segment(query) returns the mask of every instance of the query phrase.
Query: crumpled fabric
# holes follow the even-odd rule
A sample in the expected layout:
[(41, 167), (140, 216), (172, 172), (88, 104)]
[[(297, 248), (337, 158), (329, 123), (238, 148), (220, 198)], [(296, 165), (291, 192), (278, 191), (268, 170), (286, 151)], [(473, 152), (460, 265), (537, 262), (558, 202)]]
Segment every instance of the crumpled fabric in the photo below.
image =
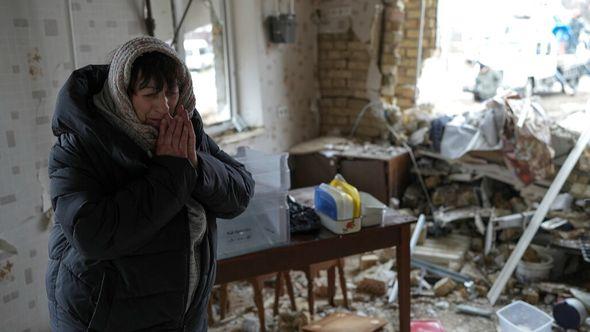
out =
[(445, 127), (443, 137), (440, 146), (440, 152), (445, 158), (452, 159), (457, 159), (471, 151), (486, 151), (499, 150), (503, 147), (501, 138), (504, 121), (504, 108), (502, 104), (499, 100), (493, 99), (486, 104), (486, 108), (481, 111), (467, 112), (452, 119)]
[[(529, 184), (536, 180), (548, 179), (554, 175), (555, 171), (553, 159), (555, 153), (551, 146), (551, 141), (550, 122), (543, 109), (539, 104), (522, 99), (506, 98), (506, 121), (504, 125), (504, 137), (503, 135), (504, 146), (503, 150), (507, 161), (515, 170), (517, 175), (525, 184)], [(521, 116), (527, 116), (521, 128), (517, 125)]]

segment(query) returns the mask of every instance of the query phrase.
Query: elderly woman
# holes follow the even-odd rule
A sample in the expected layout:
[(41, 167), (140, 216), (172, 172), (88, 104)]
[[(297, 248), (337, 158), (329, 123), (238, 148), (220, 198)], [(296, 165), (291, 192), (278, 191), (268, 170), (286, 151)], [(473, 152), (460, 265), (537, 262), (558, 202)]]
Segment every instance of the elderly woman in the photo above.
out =
[(202, 331), (207, 329), (206, 307), (215, 277), (216, 217), (233, 218), (245, 209), (253, 192), (254, 184), (251, 176), (242, 165), (223, 152), (204, 132), (201, 118), (194, 108), (195, 100), (189, 70), (168, 45), (154, 38), (140, 37), (127, 42), (115, 51), (110, 65), (91, 65), (75, 71), (60, 90), (52, 125), (57, 140), (50, 153), (49, 168), (51, 197), (55, 215), (55, 223), (50, 235), (49, 260), (46, 282), (52, 330), (59, 331)]

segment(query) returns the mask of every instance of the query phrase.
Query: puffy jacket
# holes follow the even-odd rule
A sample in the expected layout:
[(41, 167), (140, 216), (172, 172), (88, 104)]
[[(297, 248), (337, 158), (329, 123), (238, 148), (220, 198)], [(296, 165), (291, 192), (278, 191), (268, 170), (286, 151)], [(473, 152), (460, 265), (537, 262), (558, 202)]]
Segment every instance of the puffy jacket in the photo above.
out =
[[(231, 218), (244, 211), (254, 190), (254, 182), (243, 166), (225, 153), (204, 133), (201, 119), (196, 111), (192, 119), (197, 139), (198, 168), (193, 168), (186, 159), (169, 156), (155, 156), (151, 158), (123, 132), (109, 123), (93, 105), (92, 96), (100, 91), (107, 76), (108, 66), (91, 65), (75, 71), (60, 90), (52, 123), (52, 130), (57, 139), (50, 153), (49, 162), (50, 191), (55, 220), (49, 239), (49, 259), (46, 284), (52, 330), (58, 331), (203, 331), (207, 329), (206, 307), (215, 277), (216, 243), (216, 217)], [(191, 197), (202, 203), (207, 215), (207, 230), (200, 247), (201, 259), (199, 283), (189, 309), (185, 314), (188, 292), (189, 226), (185, 203)]]

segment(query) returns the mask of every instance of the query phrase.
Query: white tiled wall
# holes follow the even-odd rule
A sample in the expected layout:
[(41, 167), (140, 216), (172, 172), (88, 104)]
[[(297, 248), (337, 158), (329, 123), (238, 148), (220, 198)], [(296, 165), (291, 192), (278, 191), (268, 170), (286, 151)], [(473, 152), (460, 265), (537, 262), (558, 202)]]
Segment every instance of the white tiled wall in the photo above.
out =
[[(50, 129), (50, 123), (57, 93), (73, 69), (66, 0), (0, 0), (0, 243), (5, 240), (14, 245), (19, 253), (13, 254), (0, 250), (0, 332), (49, 331), (44, 279), (47, 257), (47, 224), (42, 217), (42, 211), (49, 208), (42, 198), (43, 188), (47, 181), (47, 155), (53, 139)], [(266, 42), (262, 22), (271, 0), (231, 0), (236, 1), (249, 1), (259, 14), (242, 24), (254, 24), (257, 35), (251, 37), (257, 40), (256, 51), (260, 57), (258, 70), (262, 93), (261, 99), (262, 115), (266, 133), (242, 144), (269, 151), (284, 151), (294, 144), (317, 135), (317, 125), (309, 106), (316, 96), (316, 80), (314, 73), (316, 46), (316, 28), (311, 19), (318, 0), (296, 0), (296, 11), (298, 16), (297, 43), (290, 45), (273, 45)], [(141, 16), (142, 0), (72, 0), (77, 68), (92, 63), (105, 63), (109, 52), (125, 41), (144, 32)], [(288, 112), (282, 115), (277, 110), (287, 106)]]
[[(0, 251), (0, 331), (49, 331), (47, 305), (45, 293), (44, 275), (47, 262), (47, 224), (40, 215), (49, 206), (43, 206), (42, 186), (46, 184), (48, 151), (53, 142), (50, 126), (56, 96), (58, 91), (73, 69), (66, 0), (36, 0), (26, 1), (0, 0), (0, 237), (15, 246), (18, 251), (16, 255)], [(108, 52), (124, 41), (142, 33), (142, 27), (139, 20), (141, 1), (95, 0), (72, 1), (75, 38), (78, 57), (78, 67), (91, 63), (104, 63)]]

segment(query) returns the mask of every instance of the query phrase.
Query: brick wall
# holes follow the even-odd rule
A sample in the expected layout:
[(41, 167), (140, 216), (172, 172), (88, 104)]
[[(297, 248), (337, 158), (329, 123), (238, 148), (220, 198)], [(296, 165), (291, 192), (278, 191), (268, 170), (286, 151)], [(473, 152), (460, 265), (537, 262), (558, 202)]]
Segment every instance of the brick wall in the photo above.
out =
[[(368, 72), (371, 56), (368, 44), (362, 43), (351, 30), (344, 33), (319, 33), (318, 38), (318, 72), (321, 96), (320, 103), (320, 113), (321, 117), (320, 130), (322, 135), (331, 134), (348, 135), (359, 112), (369, 101), (366, 88)], [(383, 102), (398, 106), (403, 110), (414, 105), (415, 86), (417, 81), (416, 68), (420, 10), (420, 0), (395, 0), (383, 2), (382, 22), (378, 23), (382, 34), (377, 48), (380, 52), (377, 62), (381, 76), (379, 96)], [(436, 0), (426, 0), (426, 18), (424, 27), (423, 58), (429, 57), (435, 48), (436, 18)], [(382, 120), (367, 111), (358, 125), (355, 136), (363, 138), (376, 138), (384, 135), (386, 130)]]
[[(403, 110), (411, 107), (415, 105), (415, 92), (418, 74), (416, 70), (418, 51), (418, 41), (420, 25), (420, 0), (404, 0), (405, 19), (403, 23), (403, 36), (399, 48), (399, 52), (401, 60), (398, 66), (397, 78), (395, 90), (396, 104)], [(431, 56), (436, 47), (436, 26), (437, 0), (425, 0), (425, 16), (423, 38), (423, 49), (422, 60), (426, 59)]]
[[(319, 34), (318, 40), (319, 58), (319, 79), (321, 95), (320, 103), (321, 125), (320, 130), (322, 134), (336, 134), (347, 135), (352, 128), (354, 120), (363, 107), (368, 103), (366, 88), (370, 56), (367, 46), (356, 38), (352, 31), (344, 33), (330, 34)], [(358, 136), (377, 137), (384, 127), (372, 114), (366, 113), (357, 130)]]

